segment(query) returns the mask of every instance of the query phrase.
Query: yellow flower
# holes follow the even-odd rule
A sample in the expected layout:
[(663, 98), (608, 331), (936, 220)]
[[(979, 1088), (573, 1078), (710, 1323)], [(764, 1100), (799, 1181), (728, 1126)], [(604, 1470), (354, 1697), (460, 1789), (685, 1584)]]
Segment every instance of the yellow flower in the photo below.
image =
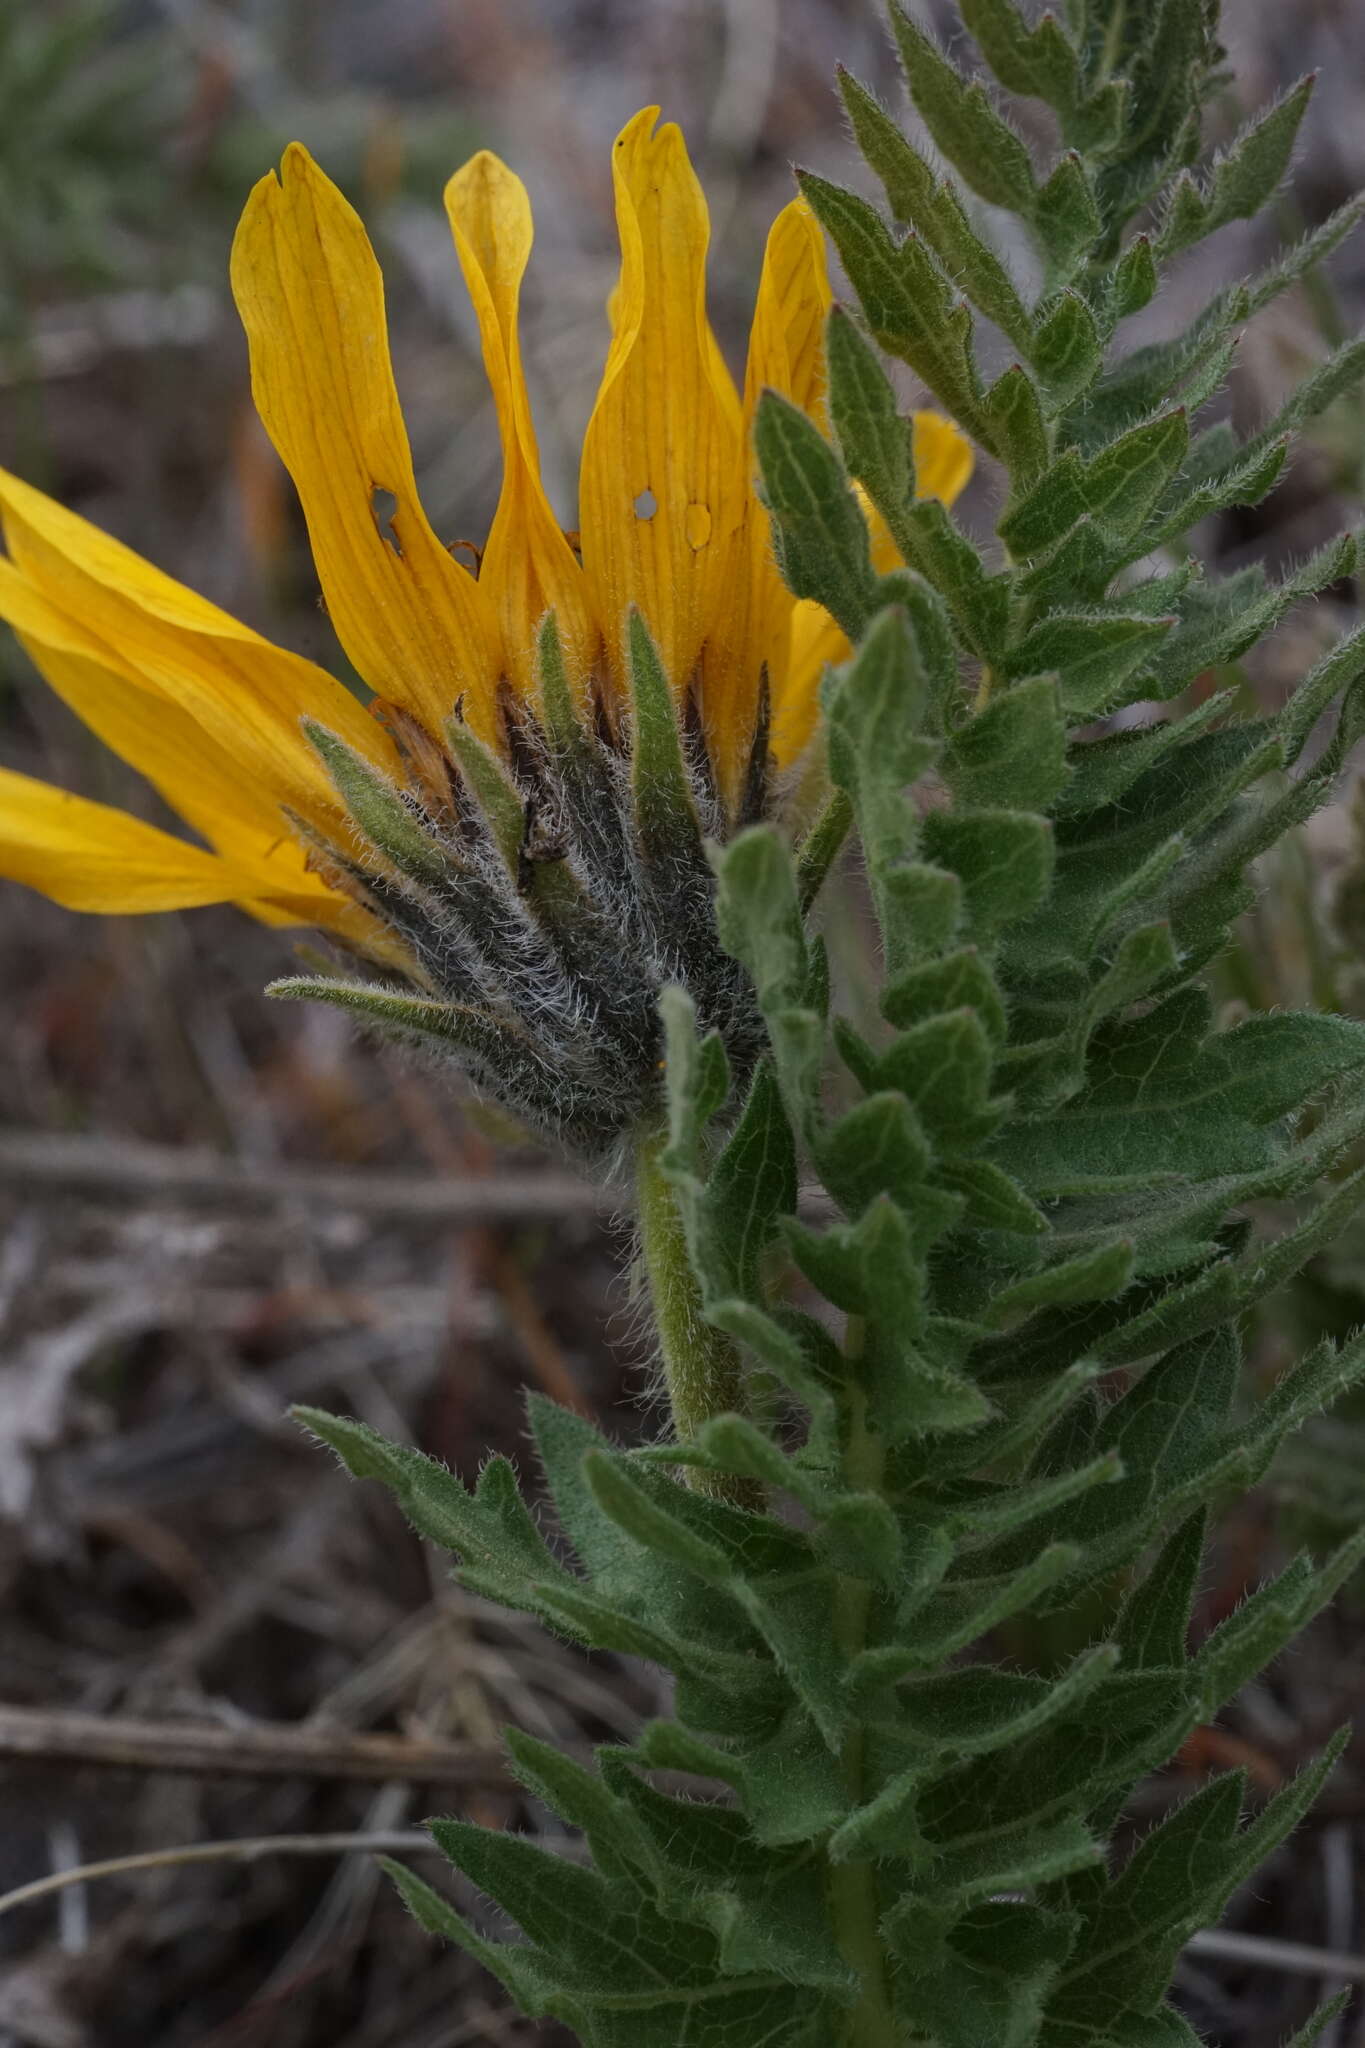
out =
[[(552, 610), (578, 702), (620, 695), (630, 608), (646, 619), (677, 699), (694, 701), (723, 805), (737, 803), (766, 675), (777, 765), (797, 759), (813, 733), (819, 675), (847, 646), (826, 612), (787, 593), (771, 561), (767, 515), (754, 492), (749, 427), (760, 390), (771, 385), (819, 420), (824, 386), (823, 330), (830, 297), (820, 232), (802, 200), (781, 212), (767, 241), (742, 396), (729, 374), (705, 315), (708, 212), (678, 129), (647, 108), (627, 125), (613, 148), (613, 177), (622, 256), (605, 370), (582, 450), (578, 545), (563, 532), (545, 495), (518, 342), (517, 303), (533, 235), (526, 188), (495, 156), (483, 151), (449, 181), (445, 202), (477, 317), (505, 455), (501, 495), (477, 576), (454, 559), (423, 514), (390, 364), (380, 272), (360, 219), (299, 144), (251, 193), (232, 251), (232, 286), (248, 336), (255, 404), (299, 492), (327, 611), (381, 718), (320, 667), (275, 646), (19, 479), (0, 472), (0, 611), (54, 689), (111, 748), (146, 776), (212, 851), (109, 808), (0, 770), (0, 871), (77, 910), (128, 912), (232, 901), (271, 924), (317, 923), (378, 959), (401, 957), (376, 919), (306, 847), (310, 835), (344, 846), (347, 830), (335, 788), (300, 722), (327, 727), (380, 771), (403, 780), (391, 728), (441, 739), (456, 704), (479, 739), (504, 746), (503, 693), (529, 694), (539, 625)], [(971, 471), (971, 448), (948, 421), (914, 416), (920, 493), (953, 500)]]

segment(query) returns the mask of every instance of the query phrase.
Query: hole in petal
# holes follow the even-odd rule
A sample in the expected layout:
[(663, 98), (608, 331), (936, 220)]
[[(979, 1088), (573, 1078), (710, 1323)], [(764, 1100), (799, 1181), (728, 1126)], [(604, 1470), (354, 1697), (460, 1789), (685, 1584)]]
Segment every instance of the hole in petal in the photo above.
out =
[(709, 507), (699, 502), (688, 504), (685, 513), (684, 529), (688, 544), (695, 552), (706, 546), (711, 536), (712, 528), (712, 519)]
[(646, 488), (634, 500), (633, 509), (637, 518), (641, 520), (650, 520), (657, 510), (657, 500), (652, 490)]
[(379, 535), (400, 559), (403, 551), (398, 538), (392, 527), (392, 522), (398, 510), (398, 499), (392, 491), (380, 485), (373, 485), (371, 493), (371, 511)]

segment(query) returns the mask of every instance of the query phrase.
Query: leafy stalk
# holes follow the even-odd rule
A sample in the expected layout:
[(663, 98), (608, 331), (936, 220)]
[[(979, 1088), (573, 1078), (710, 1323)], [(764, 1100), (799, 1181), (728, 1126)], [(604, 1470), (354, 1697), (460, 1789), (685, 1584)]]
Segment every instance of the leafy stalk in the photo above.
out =
[[(399, 1878), (417, 1917), (473, 1952), (527, 2012), (561, 2018), (592, 2048), (1191, 2048), (1197, 2037), (1166, 1997), (1182, 1948), (1306, 1811), (1337, 1750), (1249, 1815), (1236, 1775), (1213, 1778), (1120, 1858), (1109, 1840), (1133, 1790), (1289, 1642), (1365, 1557), (1364, 1536), (1321, 1565), (1298, 1559), (1193, 1648), (1187, 1637), (1210, 1512), (1257, 1481), (1286, 1435), (1365, 1376), (1365, 1341), (1317, 1346), (1256, 1406), (1239, 1389), (1243, 1312), (1332, 1238), (1365, 1194), (1365, 1174), (1343, 1170), (1365, 1134), (1365, 1025), (1323, 1012), (1216, 1019), (1207, 974), (1250, 900), (1250, 865), (1327, 799), (1365, 719), (1365, 638), (1344, 637), (1273, 716), (1188, 686), (1242, 656), (1312, 595), (1360, 567), (1350, 534), (1273, 583), (1257, 568), (1214, 579), (1187, 544), (1198, 521), (1273, 490), (1299, 427), (1359, 375), (1365, 352), (1347, 342), (1257, 434), (1203, 422), (1245, 321), (1334, 248), (1360, 214), (1349, 207), (1250, 284), (1219, 293), (1183, 331), (1130, 350), (1123, 323), (1155, 297), (1166, 260), (1274, 198), (1310, 97), (1306, 82), (1201, 164), (1200, 111), (1221, 77), (1214, 0), (1076, 0), (1033, 25), (1011, 0), (960, 0), (964, 22), (1001, 87), (1052, 107), (1064, 148), (1036, 161), (986, 76), (969, 76), (892, 1), (909, 92), (944, 170), (851, 78), (840, 89), (889, 213), (811, 173), (801, 183), (841, 255), (857, 303), (829, 325), (829, 434), (772, 392), (754, 422), (777, 559), (794, 591), (825, 605), (855, 645), (823, 692), (829, 801), (798, 853), (771, 824), (740, 831), (706, 868), (698, 793), (682, 769), (667, 687), (641, 626), (632, 639), (636, 815), (651, 890), (679, 875), (713, 918), (735, 978), (662, 995), (667, 1134), (654, 1104), (637, 1151), (641, 1238), (675, 1425), (672, 1441), (622, 1451), (580, 1418), (535, 1401), (531, 1425), (564, 1545), (552, 1548), (498, 1459), (469, 1488), (422, 1456), (337, 1417), (305, 1417), (357, 1474), (383, 1478), (468, 1584), (590, 1647), (647, 1657), (674, 1677), (670, 1713), (585, 1766), (517, 1736), (516, 1771), (586, 1837), (586, 1866), (457, 1822), (437, 1824), (440, 1842), (525, 1939), (486, 1938), (415, 1877)], [(883, 356), (904, 362), (997, 462), (997, 534), (984, 550), (939, 502), (916, 496), (911, 430)], [(807, 912), (847, 833), (855, 832), (882, 954), (875, 1023), (841, 1013)], [(1030, 303), (967, 194), (1012, 212), (1037, 247), (1043, 288)], [(1000, 1660), (1044, 1620), (1080, 1646), (1050, 1677)], [(362, 790), (400, 870), (428, 857), (418, 827), (369, 784)], [(1253, 1216), (1292, 1198), (1298, 1219), (1269, 1244), (1253, 1241)], [(976, 323), (1002, 332), (1014, 358), (991, 382)], [(905, 565), (879, 575), (868, 504)], [(661, 1770), (709, 1780), (711, 1797), (680, 1798)]]
[[(676, 1194), (662, 1166), (668, 1139), (665, 1127), (648, 1128), (636, 1141), (635, 1182), (641, 1258), (646, 1275), (671, 1419), (680, 1443), (692, 1443), (707, 1422), (718, 1415), (742, 1410), (744, 1403), (742, 1367), (734, 1343), (706, 1320), (701, 1292), (688, 1255), (686, 1234)], [(697, 1479), (709, 1481), (712, 1475), (698, 1474)]]

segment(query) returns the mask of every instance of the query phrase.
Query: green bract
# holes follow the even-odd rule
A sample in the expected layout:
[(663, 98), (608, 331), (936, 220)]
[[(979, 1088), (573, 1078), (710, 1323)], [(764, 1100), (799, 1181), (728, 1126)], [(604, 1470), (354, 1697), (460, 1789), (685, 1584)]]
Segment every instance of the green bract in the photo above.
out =
[[(1209, 1511), (1259, 1478), (1284, 1435), (1365, 1374), (1365, 1341), (1310, 1352), (1257, 1408), (1239, 1400), (1238, 1318), (1337, 1231), (1365, 1180), (1331, 1175), (1365, 1132), (1365, 1026), (1331, 1015), (1259, 1015), (1220, 1030), (1202, 977), (1251, 897), (1247, 865), (1324, 799), (1365, 719), (1365, 634), (1327, 652), (1277, 717), (1244, 716), (1228, 694), (1184, 702), (1194, 678), (1242, 655), (1293, 606), (1359, 567), (1351, 535), (1272, 584), (1258, 568), (1213, 581), (1180, 541), (1208, 512), (1262, 498), (1283, 469), (1289, 434), (1360, 372), (1361, 346), (1346, 347), (1248, 441), (1200, 421), (1245, 319), (1334, 246), (1358, 214), (1349, 207), (1256, 281), (1219, 293), (1182, 335), (1130, 352), (1121, 323), (1153, 298), (1162, 261), (1274, 196), (1309, 96), (1301, 85), (1199, 169), (1199, 111), (1220, 62), (1211, 0), (1081, 0), (1031, 26), (1008, 0), (961, 0), (964, 20), (1002, 86), (1053, 108), (1063, 150), (1039, 165), (988, 90), (893, 9), (913, 104), (951, 171), (941, 175), (861, 85), (841, 80), (858, 143), (884, 184), (892, 218), (814, 174), (801, 179), (857, 295), (829, 330), (831, 439), (772, 393), (755, 434), (778, 559), (794, 591), (824, 603), (858, 644), (825, 687), (828, 801), (805, 847), (760, 824), (715, 853), (715, 927), (762, 1020), (755, 1061), (741, 1074), (680, 987), (663, 995), (671, 1128), (647, 1148), (648, 1229), (681, 1292), (659, 1297), (666, 1351), (699, 1332), (698, 1379), (673, 1443), (624, 1453), (565, 1411), (533, 1403), (534, 1439), (570, 1554), (551, 1548), (498, 1459), (474, 1487), (351, 1421), (305, 1416), (356, 1473), (385, 1480), (422, 1534), (456, 1553), (461, 1582), (586, 1645), (645, 1656), (676, 1676), (674, 1713), (585, 1768), (524, 1735), (509, 1738), (518, 1777), (586, 1836), (586, 1868), (461, 1822), (435, 1822), (439, 1842), (526, 1938), (485, 1940), (424, 1882), (394, 1873), (417, 1917), (478, 1955), (529, 2013), (560, 2016), (593, 2048), (1178, 2048), (1196, 2037), (1164, 1998), (1180, 1950), (1305, 1811), (1337, 1752), (1252, 1812), (1238, 1775), (1219, 1777), (1156, 1825), (1124, 1863), (1106, 1845), (1131, 1790), (1287, 1642), (1365, 1555), (1365, 1538), (1259, 1589), (1192, 1654), (1185, 1640)], [(915, 500), (912, 445), (881, 356), (898, 356), (1001, 465), (999, 541), (983, 554), (939, 502)], [(850, 821), (856, 828), (885, 963), (877, 1029), (835, 1013), (808, 906)], [(1052, 1678), (1008, 1668), (981, 1646), (1002, 1625), (1064, 1608), (1101, 1587), (1112, 1594), (1087, 1646)], [(1031, 305), (980, 227), (971, 194), (1017, 213), (1037, 246), (1043, 294)], [(1253, 1244), (1246, 1205), (1317, 1191), (1288, 1235)], [(878, 577), (854, 483), (866, 492), (911, 568)], [(977, 317), (1003, 331), (1016, 360), (988, 384), (976, 355)], [(660, 1789), (658, 1771), (697, 1773), (713, 1797)], [(1098, 739), (1083, 729), (1136, 704), (1151, 711)], [(681, 1225), (658, 1236), (661, 1198)]]

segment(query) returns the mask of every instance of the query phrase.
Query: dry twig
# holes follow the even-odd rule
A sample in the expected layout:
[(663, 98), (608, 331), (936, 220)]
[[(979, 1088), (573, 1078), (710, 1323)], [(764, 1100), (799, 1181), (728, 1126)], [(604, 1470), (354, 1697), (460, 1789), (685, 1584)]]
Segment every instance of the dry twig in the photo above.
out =
[(260, 1777), (295, 1776), (386, 1782), (398, 1780), (505, 1789), (510, 1782), (502, 1752), (473, 1745), (387, 1734), (356, 1733), (324, 1725), (252, 1724), (223, 1726), (186, 1720), (155, 1720), (0, 1704), (0, 1759), (169, 1773)]
[(220, 1154), (125, 1139), (11, 1130), (0, 1133), (0, 1185), (20, 1188), (31, 1197), (40, 1186), (123, 1199), (167, 1194), (184, 1201), (231, 1202), (250, 1205), (290, 1202), (435, 1223), (559, 1220), (611, 1212), (612, 1198), (573, 1176), (557, 1171), (508, 1172), (462, 1179), (373, 1170), (319, 1169), (249, 1163)]

